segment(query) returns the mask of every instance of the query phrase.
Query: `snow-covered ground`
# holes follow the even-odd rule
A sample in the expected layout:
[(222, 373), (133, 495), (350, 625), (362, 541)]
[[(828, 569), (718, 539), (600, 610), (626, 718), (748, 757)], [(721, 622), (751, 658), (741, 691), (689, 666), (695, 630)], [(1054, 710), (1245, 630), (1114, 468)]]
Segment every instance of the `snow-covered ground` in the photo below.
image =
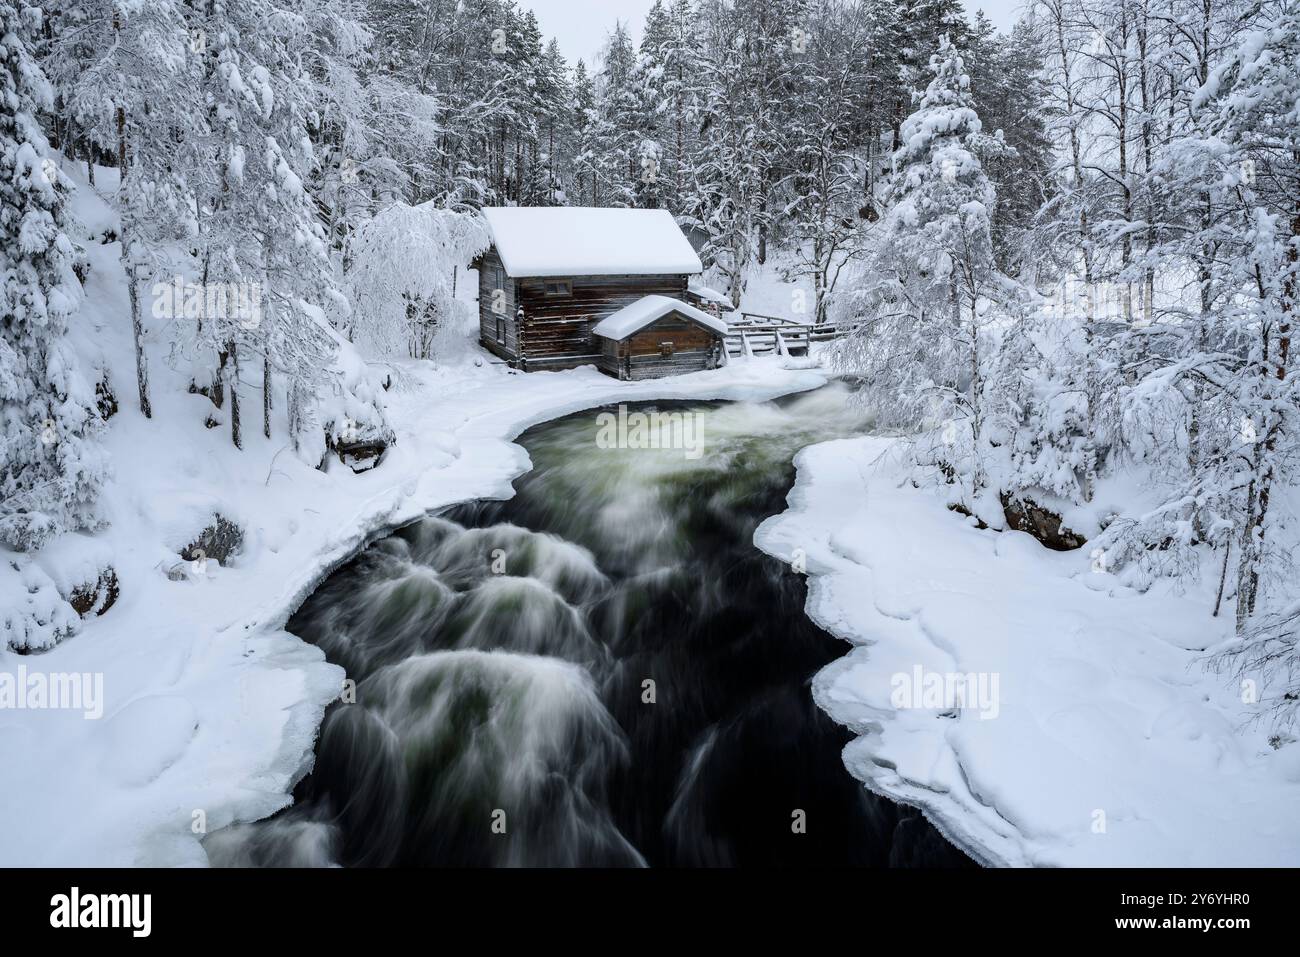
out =
[[(108, 422), (106, 443), (116, 474), (102, 497), (109, 526), (97, 534), (65, 536), (33, 557), (0, 552), (0, 601), (22, 601), (21, 579), (10, 563), (28, 563), (67, 590), (109, 563), (121, 582), (121, 597), (105, 615), (84, 620), (79, 633), (39, 656), (0, 651), (0, 672), (102, 675), (102, 718), (88, 721), (81, 710), (0, 708), (0, 766), (9, 769), (0, 796), (0, 865), (200, 865), (207, 862), (198, 838), (232, 822), (263, 818), (288, 803), (291, 786), (308, 769), (323, 707), (341, 691), (342, 670), (326, 662), (319, 650), (282, 630), (290, 613), (324, 576), (372, 538), (437, 508), (472, 498), (511, 495), (511, 480), (530, 466), (526, 454), (510, 439), (537, 422), (606, 403), (661, 398), (767, 398), (820, 386), (826, 376), (769, 358), (669, 380), (623, 383), (587, 368), (561, 373), (513, 374), (466, 340), (443, 366), (414, 361), (396, 367), (385, 402), (397, 439), (380, 467), (358, 475), (336, 463), (324, 473), (302, 462), (288, 449), (282, 409), (277, 409), (271, 441), (261, 436), (258, 383), (246, 380), (244, 450), (232, 447), (227, 426), (206, 430), (203, 420), (217, 411), (205, 396), (187, 393), (188, 378), (166, 361), (167, 331), (154, 321), (148, 339), (155, 415), (148, 421), (138, 412), (126, 293), (117, 243), (98, 241), (115, 223), (110, 209), (69, 165), (79, 184), (75, 240), (85, 245), (91, 268), (74, 332), (84, 368), (106, 371), (121, 408)], [(211, 560), (179, 582), (165, 574), (215, 512), (245, 529), (244, 545), (226, 568)], [(113, 189), (112, 171), (99, 170), (100, 190)], [(473, 282), (461, 283), (462, 298), (473, 296)]]
[[(169, 865), (206, 863), (193, 827), (197, 819), (207, 830), (264, 817), (288, 803), (290, 788), (308, 766), (323, 707), (341, 691), (342, 670), (325, 662), (320, 651), (282, 630), (291, 611), (329, 571), (357, 551), (368, 539), (442, 506), (477, 497), (507, 497), (512, 479), (530, 466), (524, 450), (509, 440), (534, 423), (605, 403), (660, 398), (769, 398), (822, 385), (826, 377), (814, 371), (784, 369), (777, 360), (753, 360), (672, 380), (623, 383), (587, 368), (561, 373), (509, 374), (497, 365), (443, 371), (416, 364), (404, 368), (402, 391), (390, 395), (388, 411), (398, 440), (381, 467), (357, 476), (340, 466), (321, 473), (257, 436), (239, 453), (195, 422), (199, 401), (145, 420), (127, 403), (113, 422), (109, 443), (119, 474), (109, 494), (114, 525), (92, 543), (98, 553), (111, 557), (122, 584), (122, 598), (104, 617), (88, 619), (80, 634), (36, 658), (0, 653), (0, 670), (14, 670), (20, 660), (45, 672), (103, 673), (104, 718), (87, 721), (78, 711), (0, 711), (0, 763), (13, 770), (0, 794), (0, 865)], [(162, 569), (215, 511), (236, 520), (248, 531), (245, 547), (228, 569), (211, 562), (196, 581), (169, 581)]]
[(814, 289), (810, 277), (796, 275), (796, 267), (792, 255), (775, 252), (764, 267), (754, 267), (748, 276), (740, 307), (744, 311), (757, 314), (777, 316), (797, 322), (812, 322), (815, 305)]
[[(514, 436), (540, 421), (612, 402), (662, 398), (760, 399), (817, 387), (827, 376), (807, 361), (743, 360), (716, 371), (657, 381), (621, 383), (588, 368), (562, 373), (513, 374), (465, 340), (441, 366), (415, 361), (395, 366), (386, 409), (398, 439), (379, 468), (357, 475), (338, 465), (318, 472), (287, 450), (281, 409), (270, 441), (260, 436), (256, 384), (249, 383), (243, 452), (232, 448), (226, 428), (203, 429), (214, 406), (165, 361), (165, 329), (150, 332), (155, 418), (139, 415), (118, 245), (97, 241), (113, 218), (83, 181), (77, 208), (91, 269), (78, 328), (78, 348), (86, 368), (106, 369), (120, 405), (106, 436), (116, 475), (103, 496), (110, 525), (101, 533), (65, 537), (33, 560), (64, 588), (111, 562), (122, 584), (117, 605), (46, 654), (22, 657), (0, 650), (0, 670), (102, 674), (102, 719), (87, 721), (79, 710), (0, 710), (0, 764), (10, 770), (0, 791), (0, 865), (203, 865), (200, 837), (233, 822), (261, 819), (289, 803), (292, 785), (307, 770), (323, 709), (340, 691), (343, 672), (283, 628), (294, 607), (333, 569), (374, 537), (442, 506), (472, 498), (510, 495), (510, 481), (530, 466)], [(916, 806), (978, 859), (1008, 864), (1293, 864), (1300, 859), (1300, 745), (1272, 751), (1261, 732), (1237, 732), (1249, 709), (1197, 660), (1197, 652), (1222, 636), (1200, 596), (1134, 595), (1091, 567), (1087, 553), (1048, 553), (1025, 535), (975, 530), (931, 496), (901, 485), (881, 438), (818, 445), (802, 453), (790, 510), (761, 527), (757, 543), (771, 553), (809, 566), (809, 614), (858, 647), (820, 675), (814, 690), (822, 706), (861, 735), (845, 752), (849, 769), (871, 787)], [(892, 706), (891, 678), (919, 666), (926, 674), (956, 672), (997, 676), (995, 706), (956, 717)], [(182, 582), (164, 573), (215, 512), (245, 529), (244, 547), (225, 568), (212, 561)], [(752, 281), (744, 306), (789, 315), (796, 294), (771, 267)], [(15, 579), (3, 555), (0, 592)]]
[[(855, 644), (853, 651), (821, 672), (813, 684), (818, 704), (860, 736), (844, 751), (847, 767), (871, 789), (920, 807), (944, 833), (978, 859), (991, 864), (1051, 866), (1294, 866), (1300, 859), (1300, 743), (1273, 750), (1264, 730), (1241, 730), (1254, 711), (1232, 681), (1204, 670), (1200, 650), (1223, 638), (1231, 623), (1209, 618), (1210, 606), (1201, 594), (1176, 595), (1158, 586), (1139, 596), (1093, 565), (1087, 550), (1053, 553), (1022, 532), (979, 530), (903, 480), (884, 437), (834, 441), (805, 449), (797, 458), (798, 478), (786, 512), (760, 526), (755, 541), (772, 555), (806, 566), (810, 579), (808, 612), (821, 626)], [(930, 676), (971, 675), (959, 716), (949, 707), (898, 707), (916, 687), (919, 667), (922, 690)], [(911, 704), (934, 704), (920, 695)]]

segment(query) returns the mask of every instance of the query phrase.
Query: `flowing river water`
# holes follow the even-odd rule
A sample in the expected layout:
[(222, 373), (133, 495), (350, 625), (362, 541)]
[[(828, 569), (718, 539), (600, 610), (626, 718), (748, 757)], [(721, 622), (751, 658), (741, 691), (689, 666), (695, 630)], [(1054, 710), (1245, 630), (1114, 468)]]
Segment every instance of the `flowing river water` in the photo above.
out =
[(520, 436), (534, 467), (516, 481), (512, 500), (470, 502), (408, 526), (375, 543), (327, 579), (291, 619), (288, 630), (317, 645), (355, 681), (355, 703), (336, 703), (325, 714), (313, 771), (296, 787), (294, 805), (267, 821), (220, 830), (204, 842), (212, 864), (265, 866), (760, 866), (787, 865), (939, 866), (971, 864), (916, 812), (869, 793), (844, 768), (840, 753), (850, 736), (811, 701), (810, 678), (848, 649), (805, 617), (803, 577), (753, 547), (758, 523), (785, 508), (796, 452), (808, 444), (863, 431), (865, 424), (838, 383), (812, 392), (771, 402), (641, 403), (629, 411), (673, 413), (679, 448), (640, 449), (637, 429), (610, 443), (612, 410), (590, 410), (537, 426)]

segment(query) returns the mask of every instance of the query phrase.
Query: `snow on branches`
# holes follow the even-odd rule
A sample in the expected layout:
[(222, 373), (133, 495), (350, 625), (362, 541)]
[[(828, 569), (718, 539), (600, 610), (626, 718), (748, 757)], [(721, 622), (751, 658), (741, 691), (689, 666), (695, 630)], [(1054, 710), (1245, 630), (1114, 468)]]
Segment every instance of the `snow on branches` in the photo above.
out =
[(82, 292), (73, 271), (73, 248), (62, 227), (67, 184), (37, 122), (36, 111), (51, 104), (49, 84), (27, 50), (27, 39), (39, 21), (31, 8), (5, 0), (0, 5), (0, 113), (0, 543), (19, 550), (36, 549), (60, 532), (92, 527), (99, 521), (95, 504), (108, 466), (95, 438), (100, 426), (93, 391), (79, 370), (68, 337), (68, 318), (79, 306)]
[(453, 276), (489, 245), (485, 222), (477, 215), (445, 209), (431, 202), (412, 207), (400, 202), (388, 206), (358, 228), (349, 245), (349, 266), (345, 278), (353, 309), (346, 326), (352, 340), (368, 353), (377, 357), (409, 356), (432, 359), (434, 338), (458, 306), (453, 296)]

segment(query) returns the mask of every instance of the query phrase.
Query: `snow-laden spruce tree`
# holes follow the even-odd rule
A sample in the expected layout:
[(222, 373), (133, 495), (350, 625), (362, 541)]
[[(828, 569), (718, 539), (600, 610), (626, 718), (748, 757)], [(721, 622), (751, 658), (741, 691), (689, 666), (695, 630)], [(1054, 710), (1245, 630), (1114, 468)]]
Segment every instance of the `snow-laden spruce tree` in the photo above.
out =
[[(995, 476), (1000, 493), (1011, 499), (1027, 499), (1060, 514), (1088, 500), (1093, 451), (1088, 425), (1088, 392), (1083, 381), (1086, 345), (1077, 316), (1059, 313), (1026, 295), (1017, 301), (1009, 299), (1003, 304), (1010, 322), (989, 351), (986, 379), (985, 450), (990, 474)], [(1095, 530), (1091, 527), (1072, 529), (1085, 535)]]
[(685, 171), (690, 156), (697, 147), (696, 117), (701, 54), (693, 9), (690, 0), (657, 1), (648, 15), (640, 50), (640, 79), (647, 120), (646, 135), (652, 137), (658, 146), (654, 182), (643, 184), (652, 188), (658, 204), (675, 212), (681, 211)]
[(537, 96), (538, 111), (537, 124), (537, 159), (530, 165), (523, 195), (526, 203), (539, 206), (568, 205), (569, 201), (562, 178), (573, 143), (568, 106), (573, 96), (567, 64), (557, 41), (553, 38), (547, 45), (538, 65)]
[(82, 292), (72, 269), (73, 249), (61, 223), (68, 188), (36, 119), (36, 110), (52, 106), (51, 90), (26, 46), (33, 30), (40, 29), (39, 11), (21, 2), (0, 0), (0, 544), (20, 550), (35, 549), (60, 532), (91, 527), (97, 523), (96, 502), (106, 470), (105, 457), (96, 443), (99, 422), (92, 390), (81, 374), (68, 339), (68, 318), (77, 310)]
[(210, 176), (201, 204), (205, 208), (200, 255), (203, 283), (250, 291), (258, 309), (207, 317), (195, 333), (212, 348), (228, 388), (232, 441), (242, 444), (240, 399), (244, 380), (240, 369), (261, 365), (264, 431), (270, 433), (270, 408), (276, 373), (283, 378), (287, 395), (291, 441), (307, 461), (318, 461), (326, 446), (392, 439), (376, 392), (347, 344), (334, 334), (323, 317), (348, 314), (348, 302), (340, 291), (313, 198), (305, 186), (317, 161), (308, 130), (319, 117), (313, 86), (296, 51), (307, 48), (306, 23), (280, 0), (244, 0), (237, 4), (213, 6), (202, 27), (208, 58), (202, 89), (209, 106)]
[(637, 206), (638, 187), (643, 175), (642, 158), (656, 162), (655, 157), (643, 157), (643, 139), (640, 135), (644, 109), (637, 77), (637, 58), (627, 29), (619, 22), (609, 37), (603, 52), (603, 67), (597, 78), (598, 100), (596, 133), (599, 180), (602, 186), (602, 205), (629, 207)]
[(596, 205), (599, 187), (599, 176), (597, 150), (597, 136), (599, 121), (596, 113), (594, 84), (583, 60), (579, 59), (574, 69), (571, 101), (569, 111), (574, 140), (571, 173), (574, 185), (574, 195), (573, 202), (577, 205)]
[(919, 461), (937, 465), (969, 507), (985, 487), (983, 444), (986, 328), (989, 303), (1004, 298), (1008, 282), (996, 267), (989, 231), (994, 191), (975, 153), (982, 126), (971, 104), (969, 82), (960, 56), (945, 37), (931, 61), (932, 79), (917, 109), (902, 124), (887, 214), (882, 219), (856, 295), (857, 331), (846, 341), (840, 359), (846, 370), (862, 375), (865, 397), (884, 425), (907, 429), (940, 427), (933, 448), (917, 447)]

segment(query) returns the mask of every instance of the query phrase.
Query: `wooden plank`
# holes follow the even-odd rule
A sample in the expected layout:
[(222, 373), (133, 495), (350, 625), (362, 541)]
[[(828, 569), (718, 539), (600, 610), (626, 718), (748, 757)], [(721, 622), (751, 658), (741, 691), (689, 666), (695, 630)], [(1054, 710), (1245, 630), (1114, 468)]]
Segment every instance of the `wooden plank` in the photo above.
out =
[(692, 351), (674, 354), (670, 357), (632, 357), (629, 372), (632, 379), (655, 378), (704, 370), (714, 367), (712, 351)]
[(600, 346), (593, 340), (591, 330), (600, 319), (647, 295), (658, 294), (681, 298), (686, 293), (687, 275), (651, 276), (581, 276), (563, 277), (571, 282), (569, 295), (549, 296), (545, 294), (546, 279), (519, 279), (519, 293), (525, 319), (520, 331), (520, 346), (525, 356), (563, 354), (584, 357), (601, 356)]
[(758, 313), (742, 312), (741, 317), (740, 324), (752, 319), (767, 320), (774, 323), (782, 325), (799, 325), (796, 321), (782, 317), (763, 314)]

